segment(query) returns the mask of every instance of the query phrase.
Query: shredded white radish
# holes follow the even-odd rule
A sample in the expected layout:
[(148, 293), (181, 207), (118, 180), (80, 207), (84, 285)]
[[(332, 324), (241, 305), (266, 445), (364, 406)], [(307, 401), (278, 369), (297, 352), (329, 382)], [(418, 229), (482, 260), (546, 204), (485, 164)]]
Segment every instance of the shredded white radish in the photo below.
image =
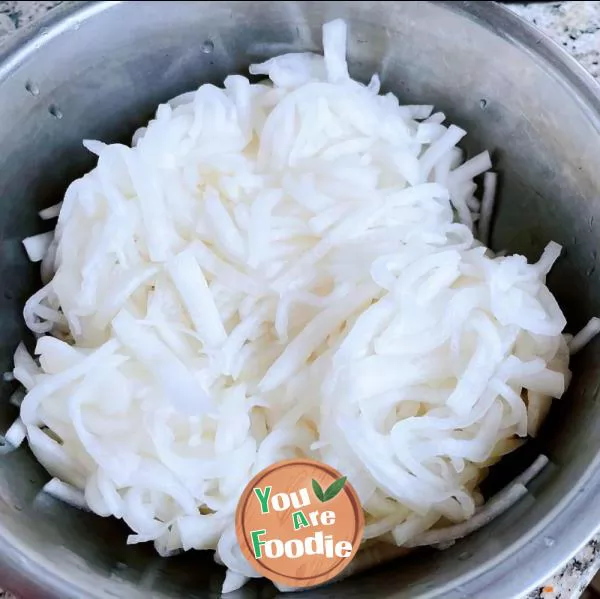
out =
[[(283, 55), (249, 69), (269, 79), (254, 85), (238, 74), (227, 78), (222, 89), (208, 84), (159, 106), (154, 119), (135, 133), (132, 147), (86, 140), (85, 146), (98, 157), (97, 167), (68, 187), (54, 233), (24, 242), (32, 260), (41, 260), (45, 286), (25, 304), (25, 322), (39, 338), (34, 361), (22, 344), (16, 351), (14, 375), (27, 390), (11, 438), (26, 433), (32, 452), (55, 478), (45, 491), (104, 516), (120, 517), (132, 530), (128, 543), (153, 542), (161, 556), (195, 548), (216, 550), (215, 559), (228, 567), (223, 591), (233, 591), (257, 575), (242, 555), (235, 536), (234, 515), (238, 496), (254, 473), (278, 460), (304, 455), (330, 464), (347, 475), (362, 501), (369, 538), (393, 539), (399, 545), (449, 541), (487, 522), (523, 492), (517, 480), (507, 500), (483, 509), (478, 486), (488, 468), (538, 430), (553, 398), (560, 398), (569, 382), (569, 355), (599, 331), (597, 318), (567, 345), (565, 318), (544, 281), (561, 248), (551, 242), (536, 265), (519, 256), (494, 255), (487, 248), (496, 182), (487, 151), (465, 161), (457, 145), (466, 134), (430, 106), (401, 105), (393, 94), (380, 95), (377, 75), (366, 86), (350, 78), (346, 58), (346, 25), (339, 19), (323, 27), (324, 56), (308, 53)], [(473, 179), (484, 173), (483, 198)], [(40, 215), (50, 219), (57, 206)]]

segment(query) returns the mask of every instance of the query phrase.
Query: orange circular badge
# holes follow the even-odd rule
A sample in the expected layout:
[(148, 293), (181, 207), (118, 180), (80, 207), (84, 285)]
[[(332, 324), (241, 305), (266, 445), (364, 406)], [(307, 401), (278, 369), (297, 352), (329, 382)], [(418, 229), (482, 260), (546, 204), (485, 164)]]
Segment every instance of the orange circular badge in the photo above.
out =
[(279, 462), (265, 469), (253, 478), (244, 490), (236, 511), (236, 533), (243, 554), (258, 573), (277, 583), (292, 587), (307, 587), (321, 584), (337, 576), (350, 562), (358, 550), (364, 530), (364, 516), (357, 495), (344, 476), (331, 467), (313, 460), (301, 459)]

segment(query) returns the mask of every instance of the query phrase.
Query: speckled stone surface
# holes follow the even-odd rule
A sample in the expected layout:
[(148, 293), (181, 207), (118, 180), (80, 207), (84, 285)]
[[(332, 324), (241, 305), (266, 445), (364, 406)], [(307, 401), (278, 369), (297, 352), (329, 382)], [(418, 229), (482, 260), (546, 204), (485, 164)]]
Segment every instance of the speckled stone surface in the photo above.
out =
[(575, 599), (580, 597), (600, 568), (600, 534), (591, 541), (560, 571), (545, 582), (543, 586), (528, 595), (526, 599)]
[[(595, 77), (600, 81), (600, 0), (596, 1), (579, 1), (528, 3), (510, 5), (511, 10), (530, 21), (571, 54)], [(600, 533), (578, 553), (561, 571), (545, 582), (543, 586), (528, 595), (526, 599), (574, 599), (579, 598), (600, 567)], [(0, 43), (18, 28), (34, 21), (62, 2), (58, 1), (0, 1)], [(12, 594), (0, 590), (0, 599), (14, 599)]]
[(534, 24), (577, 59), (596, 79), (600, 78), (600, 1), (570, 1), (566, 2), (515, 4), (511, 8), (518, 14)]

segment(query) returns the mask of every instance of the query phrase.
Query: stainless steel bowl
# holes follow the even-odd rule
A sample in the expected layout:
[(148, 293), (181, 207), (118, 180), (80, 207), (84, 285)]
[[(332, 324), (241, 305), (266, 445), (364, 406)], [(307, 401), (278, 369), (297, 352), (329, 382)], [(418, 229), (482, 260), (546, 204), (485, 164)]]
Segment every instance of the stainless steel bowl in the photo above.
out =
[[(600, 311), (600, 280), (596, 271), (600, 217), (600, 98), (598, 88), (582, 69), (549, 41), (501, 7), (490, 2), (169, 2), (93, 2), (57, 8), (43, 24), (24, 33), (0, 55), (0, 248), (0, 312), (3, 333), (0, 348), (0, 371), (11, 369), (11, 354), (23, 334), (21, 305), (38, 284), (37, 268), (28, 263), (19, 240), (41, 228), (35, 211), (59, 200), (69, 182), (93, 166), (92, 157), (80, 146), (83, 137), (121, 142), (150, 117), (156, 104), (206, 81), (219, 83), (230, 72), (242, 72), (250, 61), (286, 51), (319, 49), (321, 23), (336, 16), (346, 18), (351, 28), (349, 54), (353, 76), (363, 79), (378, 70), (385, 88), (409, 103), (431, 102), (469, 132), (467, 150), (491, 149), (502, 185), (492, 245), (536, 257), (548, 240), (557, 240), (567, 251), (549, 280), (574, 330)], [(338, 597), (483, 597), (487, 599), (516, 597), (554, 571), (590, 537), (600, 522), (600, 397), (600, 341), (594, 342), (573, 361), (574, 379), (568, 395), (557, 403), (540, 439), (496, 469), (496, 484), (527, 465), (540, 450), (551, 457), (551, 464), (530, 486), (529, 495), (491, 525), (445, 551), (422, 552), (386, 568), (302, 596), (312, 599)], [(206, 598), (217, 593), (223, 572), (212, 564), (212, 556), (196, 552), (162, 561), (147, 547), (125, 547), (125, 529), (117, 522), (82, 513), (52, 501), (33, 500), (48, 476), (25, 448), (0, 458), (0, 583), (24, 597), (81, 598)], [(14, 384), (1, 382), (0, 426), (7, 426), (17, 411), (6, 402)], [(269, 596), (269, 586), (254, 584), (239, 597)]]

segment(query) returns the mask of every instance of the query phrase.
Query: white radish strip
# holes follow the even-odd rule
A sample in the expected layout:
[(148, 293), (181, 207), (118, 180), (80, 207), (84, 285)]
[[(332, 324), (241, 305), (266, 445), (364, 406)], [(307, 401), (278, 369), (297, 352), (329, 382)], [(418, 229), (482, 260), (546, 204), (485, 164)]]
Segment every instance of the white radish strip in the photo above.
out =
[(192, 251), (189, 249), (180, 253), (167, 264), (167, 270), (191, 318), (196, 330), (206, 346), (214, 348), (223, 344), (227, 337), (226, 333), (213, 297), (208, 287), (206, 279)]
[(600, 333), (600, 318), (596, 317), (592, 317), (588, 323), (577, 333), (569, 343), (570, 354), (573, 355), (577, 353), (582, 349), (595, 337)]
[(335, 83), (349, 79), (348, 69), (346, 60), (347, 26), (345, 22), (341, 19), (336, 19), (323, 25), (323, 39), (324, 57), (328, 80), (332, 83)]
[(38, 212), (39, 215), (42, 220), (50, 220), (58, 217), (63, 203), (59, 201), (59, 203), (44, 209)]
[(15, 367), (13, 371), (14, 377), (28, 390), (34, 387), (36, 375), (40, 374), (41, 370), (27, 350), (24, 343), (21, 341), (16, 350), (13, 359)]
[(479, 239), (485, 246), (489, 245), (490, 238), (491, 224), (494, 209), (497, 183), (497, 174), (492, 172), (487, 172), (484, 176), (484, 189), (481, 204), (480, 218), (478, 224), (478, 229)]
[(535, 265), (535, 267), (543, 276), (547, 275), (560, 255), (563, 247), (555, 242), (550, 242), (545, 248), (539, 260)]
[(524, 472), (519, 475), (512, 481), (511, 485), (526, 485), (538, 475), (545, 467), (549, 462), (549, 460), (546, 455), (540, 454)]
[(442, 124), (446, 119), (446, 115), (442, 112), (436, 112), (423, 121), (425, 123), (431, 123)]
[(4, 437), (7, 442), (15, 448), (20, 446), (26, 437), (26, 428), (21, 419), (17, 418), (13, 424), (9, 428), (5, 434)]
[(245, 252), (245, 245), (240, 233), (222, 202), (217, 191), (212, 188), (208, 188), (205, 193), (204, 200), (204, 205), (209, 223), (214, 230), (216, 237), (220, 243), (222, 248), (232, 256), (239, 258), (244, 256)]
[(43, 486), (43, 492), (72, 506), (81, 509), (85, 511), (89, 511), (89, 509), (83, 493), (78, 489), (56, 478), (53, 478)]
[(537, 374), (527, 375), (523, 376), (519, 379), (523, 386), (530, 390), (555, 398), (559, 398), (563, 395), (566, 388), (565, 373), (553, 371), (548, 369), (545, 369)]
[(492, 168), (492, 164), (489, 152), (485, 151), (465, 162), (450, 173), (448, 181), (451, 186), (460, 184), (469, 181)]
[(29, 258), (31, 262), (40, 262), (44, 257), (54, 238), (54, 232), (49, 232), (25, 238), (22, 242)]
[(89, 151), (94, 154), (98, 156), (102, 156), (104, 149), (108, 146), (104, 143), (96, 140), (83, 140), (82, 145)]
[(138, 200), (144, 227), (144, 240), (147, 246), (150, 259), (154, 262), (161, 262), (168, 258), (175, 242), (175, 234), (172, 227), (172, 220), (169, 216), (164, 200), (162, 192), (156, 183), (154, 176), (148, 174), (140, 157), (134, 155), (130, 150), (124, 155)]
[(38, 310), (43, 301), (47, 301), (48, 297), (52, 290), (52, 285), (49, 283), (38, 291), (27, 300), (24, 307), (23, 312), (24, 319), (29, 329), (36, 333), (41, 334), (47, 333), (53, 329), (53, 322), (41, 318), (38, 314)]
[(435, 106), (426, 104), (424, 105), (406, 105), (402, 106), (403, 109), (408, 111), (411, 117), (416, 120), (421, 120), (429, 118)]
[(423, 533), (406, 543), (405, 546), (410, 548), (431, 545), (444, 544), (455, 541), (468, 535), (485, 526), (501, 515), (528, 493), (527, 488), (521, 484), (514, 484), (499, 493), (493, 498), (487, 502), (483, 508), (467, 521), (445, 528), (433, 530)]
[(430, 145), (419, 160), (421, 172), (421, 181), (426, 182), (432, 169), (443, 156), (448, 152), (466, 135), (465, 131), (454, 125), (451, 125), (443, 136)]
[[(322, 56), (312, 53), (307, 52), (305, 53), (293, 53), (277, 56), (259, 64), (251, 64), (248, 69), (251, 75), (268, 75), (271, 80), (277, 87), (284, 88), (292, 88), (304, 84), (322, 77), (324, 73), (324, 61)], [(230, 78), (229, 76), (225, 81), (225, 85), (227, 88)]]

